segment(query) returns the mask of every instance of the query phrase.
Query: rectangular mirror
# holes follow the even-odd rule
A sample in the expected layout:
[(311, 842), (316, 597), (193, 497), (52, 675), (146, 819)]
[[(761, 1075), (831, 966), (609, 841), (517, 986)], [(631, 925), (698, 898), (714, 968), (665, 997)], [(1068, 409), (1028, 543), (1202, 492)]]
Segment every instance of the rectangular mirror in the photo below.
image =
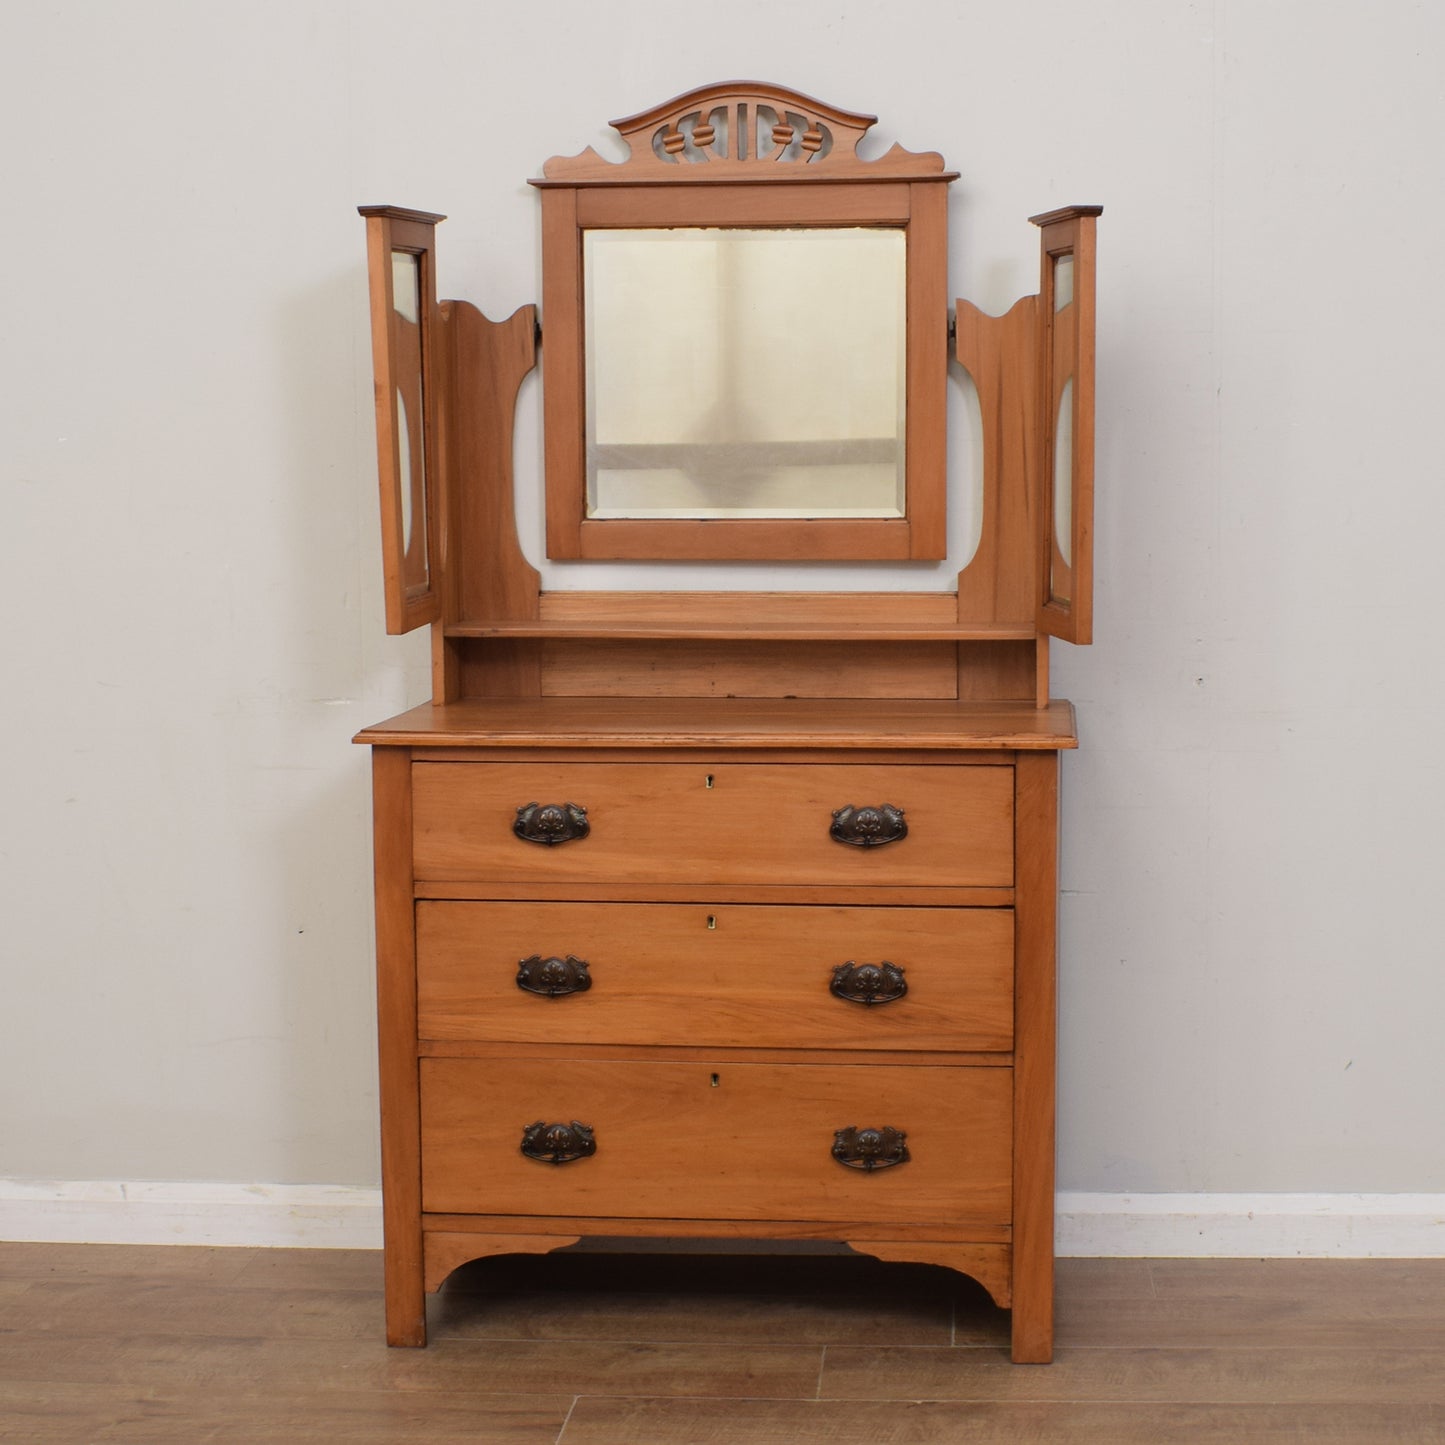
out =
[[(643, 135), (651, 123), (639, 118), (630, 161), (615, 165), (591, 154), (550, 160), (542, 180), (543, 347), (547, 555), (552, 559), (747, 561), (924, 561), (946, 555), (947, 249), (947, 173), (939, 156), (895, 151), (875, 162), (861, 161), (792, 114), (763, 153), (734, 157), (720, 127)], [(705, 163), (676, 158), (704, 144), (730, 153)]]
[(408, 597), (426, 592), (431, 582), (427, 540), (425, 384), (423, 366), (421, 314), (422, 310), (421, 255), (393, 249), (391, 330), (394, 379), (395, 459), (401, 531), (403, 584)]
[(583, 237), (586, 409), (586, 517), (604, 519), (902, 518), (905, 514), (907, 254), (903, 229), (883, 227), (788, 229), (681, 227), (669, 229), (585, 230)]

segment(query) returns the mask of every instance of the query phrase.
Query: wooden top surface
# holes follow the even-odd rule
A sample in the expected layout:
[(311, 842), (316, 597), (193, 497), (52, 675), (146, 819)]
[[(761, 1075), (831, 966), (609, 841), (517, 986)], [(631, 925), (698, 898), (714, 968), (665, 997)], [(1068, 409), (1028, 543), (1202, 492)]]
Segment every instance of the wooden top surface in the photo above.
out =
[(628, 698), (548, 698), (530, 699), (465, 700), (441, 705), (425, 704), (360, 732), (354, 741), (364, 744), (421, 747), (453, 746), (611, 748), (635, 746), (662, 747), (921, 749), (1014, 749), (1047, 751), (1077, 747), (1073, 705), (1057, 699), (1041, 709), (1026, 701), (758, 699)]

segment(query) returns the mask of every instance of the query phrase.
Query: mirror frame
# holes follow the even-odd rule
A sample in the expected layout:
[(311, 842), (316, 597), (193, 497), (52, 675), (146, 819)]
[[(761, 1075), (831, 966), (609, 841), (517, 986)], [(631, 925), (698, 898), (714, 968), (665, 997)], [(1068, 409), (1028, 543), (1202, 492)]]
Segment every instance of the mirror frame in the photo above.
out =
[[(443, 539), (442, 496), (439, 467), (440, 406), (437, 355), (437, 310), (434, 265), (434, 232), (443, 215), (388, 206), (357, 207), (367, 225), (386, 625), (388, 634), (401, 634), (440, 618), (442, 610), (439, 580)], [(418, 290), (419, 372), (402, 375), (402, 365), (410, 348), (399, 335), (393, 293), (393, 254), (400, 252), (416, 257)], [(421, 434), (422, 485), (403, 498), (403, 470), (399, 449), (402, 435), (415, 436)], [(398, 415), (398, 394), (414, 398), (417, 416), (408, 419)], [(421, 528), (417, 529), (417, 490), (421, 504)]]
[[(1096, 221), (1102, 206), (1070, 206), (1029, 218), (1040, 229), (1041, 271), (1039, 299), (1038, 466), (1037, 495), (1040, 523), (1036, 624), (1040, 632), (1081, 645), (1092, 640), (1096, 284)], [(1057, 449), (1061, 400), (1070, 384), (1068, 555), (1064, 555), (1057, 538)], [(1072, 258), (1072, 298), (1066, 306), (1056, 305), (1055, 284), (1057, 262)], [(1055, 578), (1067, 576), (1069, 596), (1056, 595)]]
[[(938, 560), (946, 556), (947, 185), (956, 176), (936, 153), (910, 153), (897, 146), (873, 162), (856, 157), (857, 144), (877, 118), (839, 110), (790, 90), (749, 82), (732, 82), (697, 89), (633, 117), (611, 122), (631, 148), (627, 160), (610, 163), (591, 151), (550, 160), (535, 185), (542, 191), (543, 359), (547, 556), (556, 559), (671, 560)], [(586, 517), (584, 235), (590, 229), (830, 227), (897, 226), (906, 236), (905, 516), (898, 518), (599, 519)]]

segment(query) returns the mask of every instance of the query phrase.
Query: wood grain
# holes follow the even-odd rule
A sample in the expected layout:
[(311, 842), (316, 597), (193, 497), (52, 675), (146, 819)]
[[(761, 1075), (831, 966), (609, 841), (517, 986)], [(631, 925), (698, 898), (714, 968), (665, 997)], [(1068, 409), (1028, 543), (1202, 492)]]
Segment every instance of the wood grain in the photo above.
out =
[[(447, 622), (463, 623), (469, 618), (535, 619), (538, 608), (539, 576), (522, 553), (517, 538), (513, 492), (513, 421), (518, 390), (535, 363), (536, 307), (524, 306), (498, 324), (464, 302), (446, 302), (442, 308), (449, 340), (445, 465), (449, 543), (445, 561), (450, 587)], [(456, 682), (457, 694), (535, 697), (540, 689), (536, 653), (498, 646), (472, 656)], [(440, 678), (433, 694), (439, 702), (454, 697)]]
[(958, 579), (957, 607), (959, 621), (1024, 624), (1033, 632), (1038, 582), (1038, 403), (1037, 399), (1038, 297), (1021, 298), (1003, 317), (991, 317), (967, 301), (956, 302), (956, 355), (977, 387), (983, 435), (983, 521), (978, 547)]
[(757, 640), (711, 639), (701, 629), (697, 635), (666, 640), (587, 638), (542, 641), (539, 650), (542, 694), (555, 697), (884, 698), (953, 698), (958, 694), (954, 647), (947, 641), (921, 641), (892, 638), (871, 642), (801, 642), (781, 636), (760, 647)]
[[(522, 1050), (511, 1060), (427, 1059), (422, 1061), (423, 1203), (428, 1212), (601, 1216), (678, 1214), (738, 1220), (879, 1218), (896, 1224), (949, 1222), (965, 1240), (970, 1222), (993, 1225), (1009, 1220), (1010, 1071), (996, 1068), (734, 1064), (726, 1059), (692, 1064), (534, 1060)], [(836, 1129), (887, 1126), (907, 1130), (910, 1162), (869, 1173), (840, 1166), (830, 1155)], [(596, 1155), (559, 1166), (526, 1158), (519, 1149), (524, 1128), (536, 1120), (585, 1123), (596, 1131)]]
[(1073, 707), (1060, 699), (1041, 709), (1033, 705), (1031, 681), (1019, 701), (873, 700), (595, 699), (582, 708), (560, 699), (466, 700), (441, 706), (426, 705), (361, 731), (354, 741), (379, 746), (451, 747), (470, 746), (601, 749), (635, 746), (650, 748), (823, 748), (868, 751), (915, 748), (955, 754), (980, 749), (1054, 750), (1077, 747)]
[(373, 752), (374, 853), (379, 1057), (382, 1127), (382, 1168), (384, 1228), (386, 1243), (386, 1331), (392, 1345), (425, 1345), (425, 1318), (421, 1274), (419, 1105), (416, 1042), (415, 957), (411, 879), (412, 803), (409, 752), (378, 749)]
[[(624, 904), (423, 902), (418, 905), (418, 1023), (421, 1039), (645, 1045), (728, 1048), (745, 1039), (751, 1048), (1006, 1051), (1012, 1047), (1013, 917), (1011, 910)], [(868, 1006), (835, 998), (828, 989), (835, 968), (850, 961), (886, 962), (902, 968), (908, 992), (900, 999)], [(519, 959), (585, 953), (592, 987), (567, 998), (542, 998), (516, 986)]]
[(1055, 1101), (1057, 1010), (1056, 965), (1057, 900), (1058, 758), (1056, 754), (1020, 755), (1016, 769), (1017, 797), (1014, 1150), (1013, 1154), (1014, 1218), (1012, 1357), (1016, 1363), (1047, 1363), (1052, 1355), (1054, 1281)]
[(682, 1445), (922, 1445), (1124, 1445), (1161, 1445), (1167, 1441), (1192, 1445), (1296, 1445), (1436, 1445), (1445, 1435), (1445, 1406), (1231, 1406), (1098, 1404), (1081, 1402), (1010, 1404), (897, 1400), (881, 1402), (638, 1399), (589, 1397), (579, 1401), (568, 1421), (564, 1445), (636, 1445), (642, 1441)]
[[(370, 1252), (0, 1244), (0, 1282), (16, 1287), (0, 1337), (0, 1441), (152, 1445), (356, 1440), (371, 1445), (486, 1441), (518, 1445), (954, 1445), (954, 1441), (1088, 1445), (1268, 1445), (1306, 1440), (1331, 1445), (1435, 1445), (1445, 1436), (1445, 1389), (1439, 1343), (1445, 1324), (1445, 1260), (1060, 1260), (1060, 1352), (1051, 1370), (1014, 1370), (1006, 1362), (1008, 1320), (972, 1283), (943, 1270), (827, 1254), (740, 1254), (735, 1243), (709, 1255), (681, 1243), (666, 1253), (585, 1252), (489, 1259), (459, 1270), (431, 1305), (432, 1349), (394, 1352), (357, 1330), (357, 1313), (381, 1308), (380, 1257)], [(1110, 1340), (1145, 1328), (1149, 1309), (1162, 1333), (1155, 1346)], [(1061, 1335), (1067, 1320), (1090, 1345), (1073, 1348)]]
[[(1013, 779), (1007, 768), (805, 763), (786, 765), (738, 763), (721, 754), (699, 758), (695, 765), (632, 763), (415, 763), (413, 771), (415, 877), (432, 880), (475, 878), (492, 884), (526, 880), (549, 881), (770, 884), (825, 884), (831, 887), (1009, 886), (1013, 881)], [(588, 811), (589, 835), (551, 848), (521, 840), (512, 833), (518, 809), (534, 802), (574, 803)], [(879, 807), (885, 803), (904, 811), (908, 835), (884, 846), (864, 848), (837, 843), (829, 834), (834, 812), (847, 807)]]
[[(434, 271), (435, 226), (444, 216), (380, 205), (359, 208), (366, 221), (386, 624), (388, 633), (403, 633), (441, 617), (444, 586), (438, 561), (444, 547), (438, 485), (439, 399), (445, 387), (446, 364), (436, 343), (437, 313)], [(406, 323), (393, 305), (392, 252), (403, 251), (418, 257), (419, 315), (417, 324)], [(397, 396), (404, 387), (415, 421), (422, 423), (410, 431), (408, 499), (403, 505)], [(406, 526), (407, 510), (422, 526)]]

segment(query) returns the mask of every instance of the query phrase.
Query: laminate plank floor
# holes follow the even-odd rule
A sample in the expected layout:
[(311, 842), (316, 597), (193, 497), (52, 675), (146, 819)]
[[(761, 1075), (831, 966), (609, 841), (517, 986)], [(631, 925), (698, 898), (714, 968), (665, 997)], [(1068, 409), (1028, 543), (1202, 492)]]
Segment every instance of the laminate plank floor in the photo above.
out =
[(849, 1257), (586, 1252), (482, 1261), (459, 1270), (429, 1305), (430, 1347), (389, 1351), (382, 1342), (380, 1255), (368, 1252), (0, 1244), (0, 1441), (202, 1445), (206, 1442), (506, 1443), (510, 1445), (1011, 1445), (1168, 1445), (1445, 1443), (1445, 1261), (1062, 1260), (1058, 1265), (1058, 1348), (1053, 1366), (1013, 1366), (1007, 1361), (1008, 1320), (975, 1284), (943, 1270)]

